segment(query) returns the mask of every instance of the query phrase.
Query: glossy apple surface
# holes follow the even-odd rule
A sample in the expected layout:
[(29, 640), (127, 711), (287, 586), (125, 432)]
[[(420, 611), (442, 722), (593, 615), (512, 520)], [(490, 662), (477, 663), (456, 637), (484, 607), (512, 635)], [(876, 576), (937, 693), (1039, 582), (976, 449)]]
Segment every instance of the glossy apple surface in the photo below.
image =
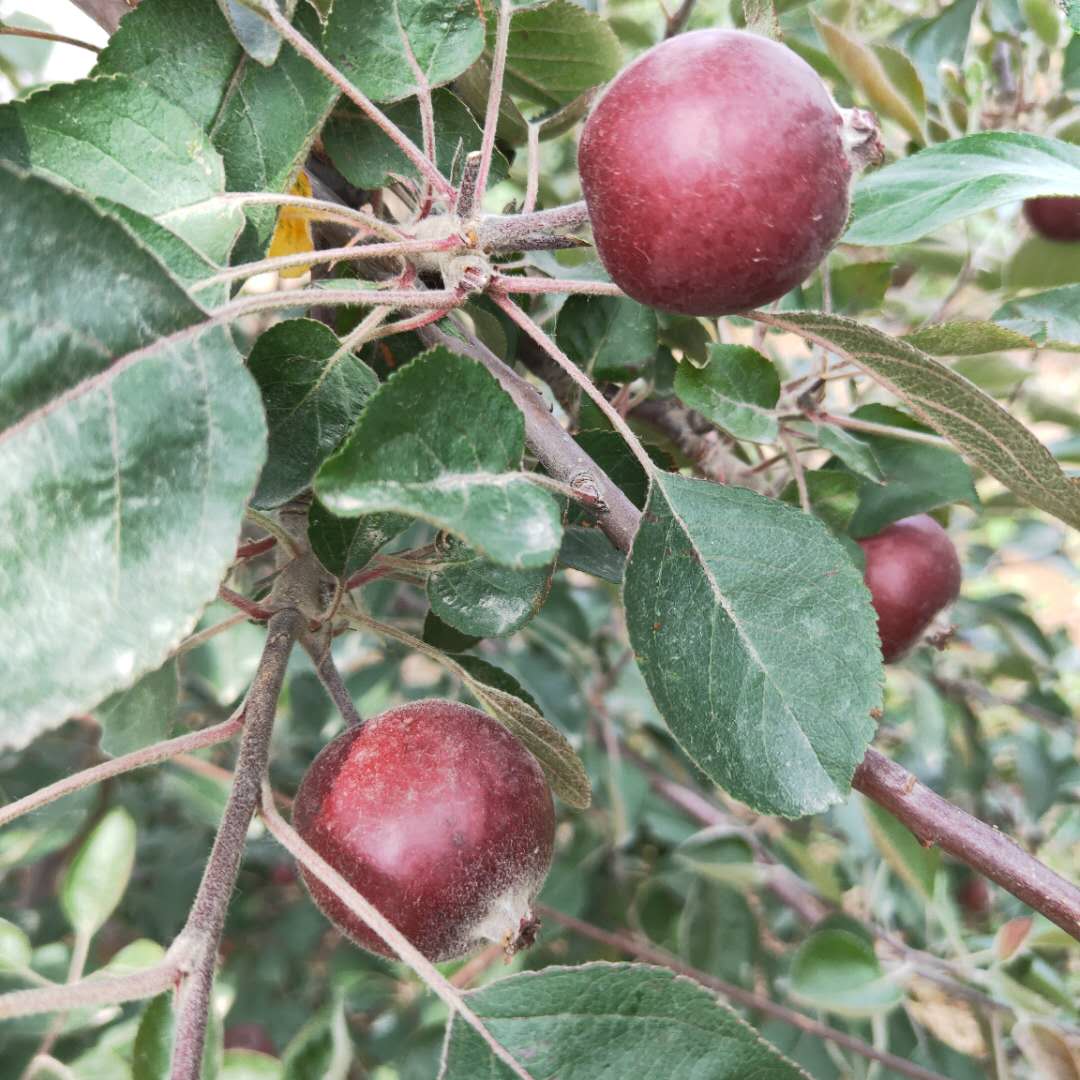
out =
[(857, 541), (865, 554), (864, 580), (871, 593), (878, 620), (878, 629), (884, 661), (890, 662), (901, 657), (919, 641), (937, 614), (957, 598), (961, 582), (961, 566), (955, 549), (947, 533), (933, 518), (923, 514), (903, 519), (890, 525), (875, 536)]
[(748, 309), (776, 299), (803, 281), (826, 255), (846, 225), (853, 168), (849, 140), (881, 148), (873, 115), (853, 109), (846, 119), (813, 69), (788, 48), (756, 35), (734, 30), (702, 30), (683, 34), (655, 46), (622, 71), (603, 92), (584, 126), (578, 153), (579, 171), (599, 256), (614, 281), (633, 298), (656, 308), (693, 315), (719, 315)]
[[(509, 949), (528, 944), (536, 927), (530, 907), (546, 876), (552, 859), (555, 819), (551, 791), (535, 758), (501, 725), (478, 710), (454, 702), (430, 700), (399, 706), (342, 733), (319, 753), (302, 780), (294, 805), (293, 822), (302, 837), (433, 962), (454, 958), (495, 940)], [(394, 954), (314, 876), (301, 872), (316, 906), (359, 946), (384, 955)]]
[(1024, 216), (1037, 234), (1047, 239), (1055, 241), (1080, 241), (1080, 197), (1040, 197), (1026, 200), (1023, 205)]

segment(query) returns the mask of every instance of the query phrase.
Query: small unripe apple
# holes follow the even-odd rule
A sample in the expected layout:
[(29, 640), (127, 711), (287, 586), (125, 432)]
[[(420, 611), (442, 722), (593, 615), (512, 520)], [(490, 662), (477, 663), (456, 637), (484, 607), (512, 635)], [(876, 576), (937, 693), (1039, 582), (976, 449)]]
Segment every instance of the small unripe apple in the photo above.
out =
[(897, 521), (875, 535), (858, 541), (865, 555), (864, 580), (870, 591), (877, 618), (883, 658), (887, 663), (898, 659), (917, 643), (938, 613), (957, 598), (961, 581), (961, 567), (957, 553), (946, 531), (930, 516), (922, 514)]
[[(477, 709), (448, 701), (427, 700), (399, 706), (342, 732), (319, 753), (302, 780), (294, 803), (293, 823), (302, 837), (431, 960), (441, 961), (461, 956), (488, 942), (500, 942), (509, 953), (532, 942), (538, 924), (531, 909), (552, 861), (555, 819), (551, 790), (536, 760), (507, 729)], [(302, 877), (317, 907), (359, 946), (383, 955), (394, 955), (376, 934), (306, 869)]]
[(650, 49), (620, 73), (602, 93), (584, 126), (577, 161), (598, 255), (614, 282), (638, 302), (689, 315), (719, 315), (746, 310), (773, 300), (800, 284), (827, 254), (846, 226), (853, 173), (884, 153), (874, 116), (863, 110), (840, 110), (814, 70), (790, 49), (757, 35), (734, 30), (701, 30), (677, 36)]
[(1051, 196), (1026, 199), (1023, 205), (1024, 216), (1035, 232), (1046, 239), (1054, 241), (1080, 241), (1080, 197), (1055, 197)]

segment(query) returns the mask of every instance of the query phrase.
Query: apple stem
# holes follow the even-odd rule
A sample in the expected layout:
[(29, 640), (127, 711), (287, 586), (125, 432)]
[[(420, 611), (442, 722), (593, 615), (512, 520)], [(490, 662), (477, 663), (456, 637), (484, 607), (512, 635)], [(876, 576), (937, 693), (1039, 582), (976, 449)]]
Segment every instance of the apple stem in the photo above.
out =
[(481, 207), (486, 190), (495, 141), (502, 96), (512, 10), (511, 0), (500, 0), (497, 18), (495, 46), (493, 52), (490, 80), (478, 169), (475, 185), (477, 205)]

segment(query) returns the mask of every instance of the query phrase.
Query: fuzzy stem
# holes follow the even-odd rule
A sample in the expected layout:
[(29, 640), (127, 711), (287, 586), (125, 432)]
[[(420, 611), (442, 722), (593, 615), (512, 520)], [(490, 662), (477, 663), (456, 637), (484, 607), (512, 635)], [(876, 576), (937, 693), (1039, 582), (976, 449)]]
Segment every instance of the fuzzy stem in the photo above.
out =
[(301, 289), (293, 291), (278, 292), (238, 299), (215, 309), (212, 314), (212, 320), (218, 323), (232, 321), (247, 315), (289, 308), (301, 308), (310, 306), (379, 305), (408, 308), (437, 308), (454, 306), (461, 302), (456, 290), (370, 289), (343, 290), (332, 289)]
[(536, 322), (506, 296), (493, 291), (492, 300), (547, 353), (574, 381), (597, 406), (625, 441), (648, 475), (652, 472), (653, 464), (640, 442), (618, 412), (604, 396), (588, 376), (577, 367)]
[(476, 207), (477, 195), (477, 182), (479, 174), (480, 160), (480, 153), (475, 150), (466, 155), (455, 208), (457, 215), (464, 220), (471, 217)]
[(855, 418), (825, 413), (815, 413), (810, 417), (816, 422), (835, 425), (846, 429), (939, 447), (949, 446), (948, 440), (933, 434), (917, 430), (902, 428)]
[(300, 637), (300, 642), (312, 661), (319, 679), (347, 725), (355, 725), (361, 723), (362, 719), (344, 682), (334, 662), (328, 634), (323, 641), (310, 633), (305, 633)]
[(453, 202), (454, 188), (423, 151), (309, 41), (301, 34), (277, 8), (272, 0), (264, 0), (261, 10), (286, 41), (318, 70), (361, 110), (405, 155), (410, 162), (431, 185), (437, 194), (449, 204)]
[(246, 700), (244, 730), (229, 798), (197, 893), (183, 931), (177, 941), (191, 942), (194, 957), (178, 993), (176, 1030), (170, 1080), (199, 1080), (218, 948), (250, 822), (256, 810), (268, 762), (270, 742), (277, 703), (293, 644), (304, 628), (304, 617), (293, 608), (281, 610), (271, 618), (260, 663)]
[(486, 190), (494, 148), (502, 95), (512, 11), (511, 0), (500, 0), (497, 18), (496, 37), (493, 53), (488, 97), (480, 153), (481, 155), (475, 184), (477, 205), (481, 208)]
[(624, 297), (625, 293), (616, 285), (610, 282), (590, 281), (580, 281), (534, 277), (498, 275), (493, 282), (493, 287), (504, 294), (563, 294), (588, 295), (612, 297)]
[(535, 212), (538, 195), (539, 183), (540, 151), (539, 140), (541, 125), (537, 123), (529, 123), (527, 131), (527, 168), (526, 187), (522, 209), (523, 215)]
[(40, 40), (69, 45), (93, 52), (96, 54), (101, 52), (101, 47), (81, 40), (47, 31), (35, 30), (19, 27), (0, 25), (0, 35), (14, 36)]
[(227, 720), (219, 724), (157, 743), (109, 760), (64, 778), (0, 808), (0, 828), (21, 816), (77, 791), (115, 776), (166, 760), (179, 754), (230, 740), (243, 727), (243, 711), (241, 707)]
[(506, 1065), (519, 1080), (533, 1080), (511, 1054), (498, 1042), (464, 1000), (463, 996), (399, 930), (367, 900), (363, 897), (283, 819), (274, 806), (273, 795), (266, 784), (262, 793), (261, 813), (268, 830), (305, 869), (322, 883), (393, 950), (451, 1010), (461, 1016), (478, 1034), (497, 1058)]

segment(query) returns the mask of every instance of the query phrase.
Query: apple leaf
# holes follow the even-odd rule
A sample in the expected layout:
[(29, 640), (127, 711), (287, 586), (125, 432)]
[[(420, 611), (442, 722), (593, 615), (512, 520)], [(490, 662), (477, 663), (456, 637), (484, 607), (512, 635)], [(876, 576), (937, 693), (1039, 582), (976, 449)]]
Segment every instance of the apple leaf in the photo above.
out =
[[(594, 962), (575, 967), (552, 966), (499, 979), (465, 997), (497, 1041), (535, 1076), (574, 1080), (594, 1080), (599, 1076), (624, 1077), (664, 1076), (666, 1080), (808, 1080), (807, 1074), (781, 1054), (709, 990), (666, 969), (643, 965)], [(448, 1024), (440, 1080), (502, 1080), (513, 1076), (472, 1029), (455, 1015)]]
[(110, 697), (96, 711), (96, 717), (101, 725), (101, 749), (106, 754), (119, 756), (168, 738), (172, 731), (179, 695), (179, 680), (175, 660), (170, 660), (160, 668), (143, 676), (134, 686)]
[(842, 239), (846, 243), (874, 246), (908, 243), (971, 214), (1041, 195), (1080, 195), (1080, 146), (1041, 136), (1011, 132), (980, 132), (931, 147), (863, 177), (855, 188), (850, 226)]
[(613, 380), (624, 381), (639, 377), (655, 354), (658, 346), (658, 329), (656, 313), (651, 309), (630, 299), (605, 297), (571, 296), (560, 310), (557, 326), (556, 340), (574, 362), (596, 380)]
[[(203, 327), (205, 315), (122, 225), (76, 194), (42, 178), (0, 167), (0, 277), (5, 283), (6, 306), (0, 314), (0, 333), (16, 361), (0, 371), (0, 609), (0, 649), (10, 670), (0, 708), (0, 743), (16, 748), (156, 669), (193, 626), (232, 561), (245, 503), (264, 459), (265, 427), (255, 386), (225, 329)], [(63, 252), (63, 273), (56, 273), (57, 252)]]
[(862, 578), (845, 551), (817, 518), (750, 491), (654, 472), (649, 500), (627, 564), (623, 593), (630, 639), (640, 668), (659, 711), (679, 743), (712, 780), (759, 812), (794, 817), (817, 812), (842, 800), (875, 729), (870, 713), (881, 705), (881, 670), (875, 616)]
[(793, 996), (812, 1007), (852, 1018), (870, 1017), (888, 1011), (901, 1004), (904, 998), (903, 988), (894, 980), (885, 975), (875, 954), (873, 943), (857, 934), (841, 928), (828, 928), (814, 932), (800, 947), (791, 966), (791, 991)]
[(127, 887), (135, 859), (136, 825), (127, 809), (118, 806), (110, 809), (95, 826), (82, 844), (65, 872), (58, 894), (60, 905), (69, 923), (79, 935), (90, 937), (105, 923), (120, 901)]
[(995, 323), (972, 320), (960, 320), (924, 326), (900, 339), (922, 351), (935, 356), (976, 356), (1003, 350), (1036, 348), (1036, 343), (1031, 337)]
[(1080, 351), (1080, 285), (1070, 285), (1012, 300), (995, 311), (992, 317), (994, 322), (1021, 334), (1028, 335), (1039, 344), (1066, 351)]
[(696, 410), (735, 438), (758, 442), (773, 442), (778, 436), (779, 424), (772, 411), (776, 406), (780, 391), (779, 375), (774, 365), (756, 350), (747, 346), (714, 344), (708, 349), (708, 364), (700, 369), (685, 361), (677, 368), (674, 385), (675, 392), (683, 403)]
[(1072, 525), (1080, 527), (1080, 485), (1065, 475), (1048, 450), (1014, 417), (970, 381), (908, 343), (849, 319), (821, 313), (788, 313), (768, 319), (771, 324), (803, 336), (844, 357), (908, 403), (915, 415), (945, 437), (968, 459), (1031, 504)]
[(524, 418), (509, 396), (480, 364), (441, 347), (425, 352), (389, 378), (370, 400), (354, 432), (341, 449), (324, 464), (315, 480), (316, 494), (337, 515), (354, 516), (383, 512), (408, 514), (454, 533), (479, 553), (501, 565), (520, 569), (546, 566), (555, 559), (561, 539), (561, 512), (558, 502), (520, 470), (524, 447)]

